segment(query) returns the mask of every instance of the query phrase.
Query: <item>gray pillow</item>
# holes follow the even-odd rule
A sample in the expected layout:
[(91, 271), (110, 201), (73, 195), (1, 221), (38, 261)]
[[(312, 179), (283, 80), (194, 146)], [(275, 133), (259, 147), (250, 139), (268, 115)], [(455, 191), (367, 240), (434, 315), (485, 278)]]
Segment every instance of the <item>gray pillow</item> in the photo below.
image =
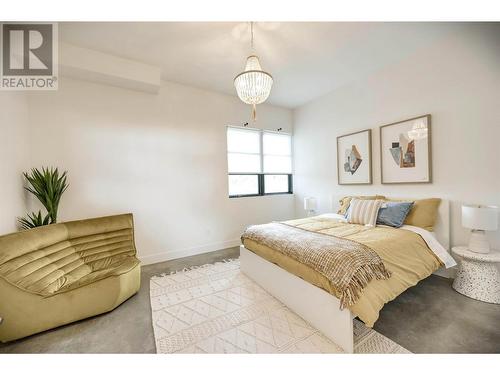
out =
[(402, 226), (404, 222), (406, 217), (412, 208), (413, 202), (385, 202), (379, 210), (377, 218), (377, 225), (386, 225), (398, 228)]

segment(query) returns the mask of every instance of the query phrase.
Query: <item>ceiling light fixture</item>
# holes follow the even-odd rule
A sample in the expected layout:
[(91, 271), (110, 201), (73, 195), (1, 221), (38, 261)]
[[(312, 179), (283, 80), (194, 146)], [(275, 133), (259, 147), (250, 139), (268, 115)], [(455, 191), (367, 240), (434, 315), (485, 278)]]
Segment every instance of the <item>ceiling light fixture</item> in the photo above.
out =
[(252, 117), (255, 122), (256, 119), (256, 105), (265, 102), (268, 97), (269, 97), (273, 82), (273, 78), (270, 74), (262, 70), (260, 63), (259, 58), (255, 53), (254, 46), (254, 39), (253, 22), (250, 23), (251, 35), (251, 46), (252, 54), (247, 58), (245, 70), (234, 78), (234, 83), (238, 96), (244, 103), (252, 105)]

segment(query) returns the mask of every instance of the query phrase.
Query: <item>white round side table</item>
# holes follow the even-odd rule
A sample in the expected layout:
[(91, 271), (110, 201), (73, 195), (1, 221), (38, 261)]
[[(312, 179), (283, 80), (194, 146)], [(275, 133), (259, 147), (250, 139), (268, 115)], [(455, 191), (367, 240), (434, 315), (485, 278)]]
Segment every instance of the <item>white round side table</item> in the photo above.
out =
[(484, 254), (472, 252), (465, 247), (460, 246), (452, 248), (452, 252), (460, 257), (459, 268), (455, 279), (453, 283), (453, 288), (458, 292), (471, 298), (490, 303), (500, 304), (500, 271), (498, 267), (500, 266), (500, 251), (491, 249), (490, 253)]

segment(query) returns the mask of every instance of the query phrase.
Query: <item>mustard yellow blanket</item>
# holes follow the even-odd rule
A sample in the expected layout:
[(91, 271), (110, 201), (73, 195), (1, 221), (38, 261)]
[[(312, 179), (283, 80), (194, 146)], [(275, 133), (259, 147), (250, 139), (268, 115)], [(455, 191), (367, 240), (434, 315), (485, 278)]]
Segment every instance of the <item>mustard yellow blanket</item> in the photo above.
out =
[[(440, 261), (428, 247), (424, 240), (416, 233), (402, 229), (386, 227), (366, 227), (361, 225), (342, 223), (334, 219), (322, 217), (321, 216), (284, 222), (284, 224), (309, 231), (350, 240), (363, 245), (374, 251), (380, 258), (391, 277), (384, 279), (374, 278), (363, 287), (355, 302), (347, 307), (368, 326), (372, 327), (376, 320), (383, 305), (396, 297), (408, 288), (414, 285), (431, 274), (442, 265)], [(323, 289), (341, 299), (343, 291), (325, 275), (309, 265), (291, 257), (261, 241), (243, 236), (242, 240), (245, 247), (267, 260), (276, 264), (290, 272)]]
[(352, 305), (357, 301), (362, 290), (372, 279), (387, 279), (390, 275), (379, 256), (369, 247), (361, 243), (348, 239), (314, 231), (291, 224), (279, 223), (271, 223), (260, 225), (255, 225), (246, 229), (242, 236), (242, 240), (248, 239), (269, 247), (311, 268), (328, 279), (339, 295), (341, 309)]

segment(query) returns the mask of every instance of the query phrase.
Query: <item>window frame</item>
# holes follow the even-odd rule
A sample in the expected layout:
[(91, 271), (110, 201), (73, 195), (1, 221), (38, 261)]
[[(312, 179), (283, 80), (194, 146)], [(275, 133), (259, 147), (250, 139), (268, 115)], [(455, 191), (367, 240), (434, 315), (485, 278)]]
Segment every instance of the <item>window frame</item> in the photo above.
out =
[[(254, 194), (245, 194), (229, 195), (229, 184), (228, 187), (228, 197), (231, 198), (257, 197), (262, 196), (280, 195), (293, 194), (293, 177), (294, 169), (293, 146), (293, 137), (292, 133), (280, 131), (276, 131), (245, 127), (237, 126), (226, 126), (226, 165), (227, 175), (248, 175), (257, 176), (258, 180), (258, 193)], [(227, 148), (227, 133), (229, 128), (252, 131), (258, 131), (260, 144), (260, 173), (254, 172), (229, 172), (228, 167), (228, 156), (229, 152)], [(273, 133), (287, 135), (290, 137), (290, 147), (291, 169), (291, 173), (264, 173), (264, 150), (263, 143), (264, 133)], [(288, 191), (280, 192), (265, 193), (265, 175), (284, 175), (288, 176)]]

